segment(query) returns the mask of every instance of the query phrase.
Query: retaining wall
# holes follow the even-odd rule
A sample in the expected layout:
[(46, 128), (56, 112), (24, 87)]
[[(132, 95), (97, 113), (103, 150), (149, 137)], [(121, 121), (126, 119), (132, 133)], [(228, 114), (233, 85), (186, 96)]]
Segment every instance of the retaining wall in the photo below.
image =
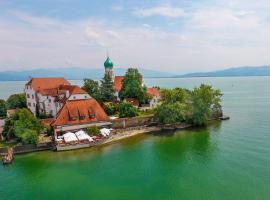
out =
[(112, 120), (111, 119), (112, 127), (112, 128), (117, 129), (127, 128), (131, 127), (146, 126), (151, 124), (152, 122), (153, 124), (153, 115), (148, 115), (150, 116), (141, 116), (129, 118), (120, 118)]

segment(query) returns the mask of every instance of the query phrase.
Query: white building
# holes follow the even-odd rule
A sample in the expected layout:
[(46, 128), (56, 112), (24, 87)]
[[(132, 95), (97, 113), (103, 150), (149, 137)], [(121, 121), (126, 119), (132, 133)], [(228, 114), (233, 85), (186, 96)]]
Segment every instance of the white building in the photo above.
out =
[(27, 106), (31, 112), (35, 115), (38, 113), (50, 116), (55, 117), (60, 109), (62, 108), (64, 104), (67, 100), (76, 99), (87, 99), (91, 98), (86, 92), (79, 87), (74, 85), (70, 85), (68, 81), (63, 78), (33, 78), (25, 85), (25, 90), (27, 101)]

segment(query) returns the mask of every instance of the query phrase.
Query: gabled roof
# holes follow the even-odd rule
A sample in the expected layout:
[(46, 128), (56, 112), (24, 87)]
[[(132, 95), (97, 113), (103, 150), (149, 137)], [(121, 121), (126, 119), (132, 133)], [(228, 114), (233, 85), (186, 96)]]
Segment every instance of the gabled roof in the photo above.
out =
[(56, 88), (60, 85), (70, 85), (70, 83), (68, 81), (61, 77), (54, 77), (52, 78), (31, 78), (31, 80), (25, 85), (30, 85), (33, 89), (37, 91), (40, 90), (52, 88)]
[(71, 100), (66, 101), (64, 105), (60, 111), (59, 111), (53, 124), (55, 126), (69, 125), (84, 124), (94, 122), (103, 121), (107, 121), (108, 117), (102, 108), (95, 99), (91, 98), (92, 99)]
[(60, 85), (59, 88), (61, 90), (68, 90), (71, 96), (71, 94), (86, 94), (88, 93), (79, 87), (80, 86), (74, 85)]
[(159, 97), (160, 95), (160, 94), (157, 88), (151, 87), (153, 88), (147, 88), (147, 92), (150, 96), (155, 97), (155, 96)]
[(122, 87), (122, 82), (124, 78), (124, 76), (115, 76), (114, 81), (114, 88), (116, 91), (120, 91)]

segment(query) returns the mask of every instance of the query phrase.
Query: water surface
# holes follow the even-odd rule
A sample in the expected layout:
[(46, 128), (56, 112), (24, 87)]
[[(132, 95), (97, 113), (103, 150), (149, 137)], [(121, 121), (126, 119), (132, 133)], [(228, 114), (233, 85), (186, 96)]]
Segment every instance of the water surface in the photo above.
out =
[[(146, 79), (145, 84), (150, 85), (159, 85), (163, 87), (182, 87), (191, 88), (203, 82), (211, 84), (215, 87), (221, 89), (224, 94), (223, 100), (224, 112), (230, 116), (231, 120), (218, 123), (213, 123), (206, 128), (196, 129), (166, 133), (147, 134), (125, 140), (108, 146), (96, 148), (65, 152), (50, 152), (34, 153), (17, 156), (14, 163), (7, 167), (0, 166), (0, 199), (119, 199), (190, 199), (194, 200), (199, 199), (215, 200), (220, 199), (241, 199), (245, 200), (262, 199), (270, 199), (270, 134), (269, 130), (270, 108), (270, 77), (244, 77), (240, 78), (207, 78), (173, 79)], [(23, 88), (23, 82), (9, 82), (5, 87), (1, 81), (0, 88)], [(0, 93), (2, 98), (6, 95), (15, 91), (5, 91)], [(78, 85), (82, 81), (73, 81)]]

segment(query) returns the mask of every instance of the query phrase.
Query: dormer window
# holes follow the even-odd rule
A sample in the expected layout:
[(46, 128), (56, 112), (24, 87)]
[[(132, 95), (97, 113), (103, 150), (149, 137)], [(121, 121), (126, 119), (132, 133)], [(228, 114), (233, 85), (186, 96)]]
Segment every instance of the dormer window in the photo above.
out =
[(89, 118), (92, 118), (90, 119), (95, 118), (95, 114), (92, 109), (89, 109), (88, 112)]
[(76, 96), (73, 96), (73, 99), (76, 99)]

